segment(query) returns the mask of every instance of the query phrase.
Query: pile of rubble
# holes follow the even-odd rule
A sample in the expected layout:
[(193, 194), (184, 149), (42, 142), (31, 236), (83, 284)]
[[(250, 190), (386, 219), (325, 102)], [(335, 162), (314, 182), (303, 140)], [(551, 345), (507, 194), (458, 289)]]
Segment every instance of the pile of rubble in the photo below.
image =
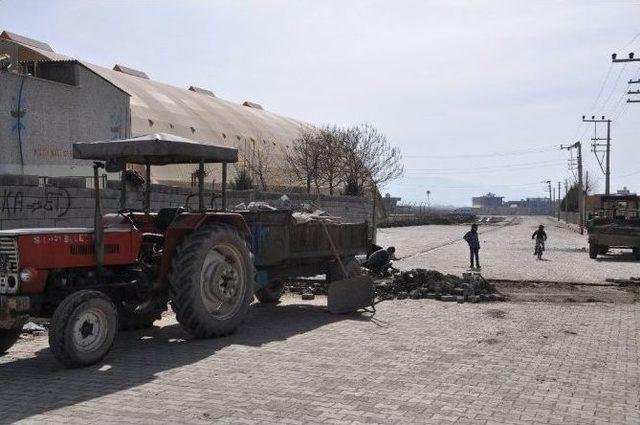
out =
[[(410, 299), (435, 299), (443, 301), (471, 302), (475, 303), (483, 301), (504, 301), (505, 297), (497, 291), (495, 287), (484, 279), (479, 273), (464, 273), (462, 277), (449, 274), (445, 275), (435, 270), (416, 269), (408, 271), (400, 272), (389, 278), (376, 280), (374, 286), (377, 300)], [(301, 295), (303, 299), (312, 299), (317, 295), (327, 295), (327, 283), (315, 280), (301, 280), (286, 283), (285, 291), (294, 294)]]
[(416, 269), (398, 273), (389, 280), (382, 280), (375, 283), (376, 298), (383, 300), (402, 299), (421, 299), (425, 298), (436, 299), (443, 301), (472, 302), (476, 303), (482, 301), (502, 301), (506, 298), (500, 293), (478, 273), (464, 273), (462, 278), (458, 276), (449, 274), (445, 275), (435, 270)]

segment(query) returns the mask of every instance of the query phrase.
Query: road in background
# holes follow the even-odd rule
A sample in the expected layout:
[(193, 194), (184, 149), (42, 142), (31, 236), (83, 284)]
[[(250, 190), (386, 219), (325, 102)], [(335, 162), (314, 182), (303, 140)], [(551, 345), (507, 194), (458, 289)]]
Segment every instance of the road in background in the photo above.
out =
[[(611, 256), (600, 257), (596, 260), (590, 259), (588, 255), (587, 235), (581, 235), (556, 220), (544, 217), (520, 217), (508, 219), (505, 223), (497, 225), (480, 225), (481, 241), (480, 259), (483, 277), (497, 279), (530, 280), (569, 282), (600, 283), (608, 278), (627, 279), (632, 276), (640, 276), (640, 262), (635, 261), (629, 252), (615, 252)], [(468, 247), (462, 236), (469, 230), (469, 226), (447, 225), (421, 226), (379, 229), (378, 234), (378, 243), (384, 246), (394, 245), (397, 250), (396, 255), (404, 259), (395, 263), (401, 269), (424, 268), (438, 270), (445, 273), (460, 274), (468, 270), (469, 262)], [(539, 224), (544, 224), (549, 238), (547, 243), (543, 261), (537, 261), (533, 254), (534, 242), (531, 237)]]

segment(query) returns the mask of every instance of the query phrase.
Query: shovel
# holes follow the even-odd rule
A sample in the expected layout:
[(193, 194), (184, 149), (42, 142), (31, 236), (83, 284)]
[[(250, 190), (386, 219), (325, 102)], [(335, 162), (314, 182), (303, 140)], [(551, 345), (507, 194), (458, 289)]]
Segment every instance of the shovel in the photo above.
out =
[(330, 312), (334, 314), (340, 314), (351, 313), (364, 308), (374, 305), (375, 297), (372, 278), (367, 275), (350, 277), (339, 255), (325, 222), (323, 220), (322, 225), (329, 242), (332, 252), (342, 271), (343, 275), (343, 279), (331, 282), (328, 287), (327, 307)]

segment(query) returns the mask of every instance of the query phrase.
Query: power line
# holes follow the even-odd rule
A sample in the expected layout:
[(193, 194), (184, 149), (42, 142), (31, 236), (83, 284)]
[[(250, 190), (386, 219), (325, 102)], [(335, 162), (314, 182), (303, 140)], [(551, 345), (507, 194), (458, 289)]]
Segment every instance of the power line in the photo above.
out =
[(605, 86), (608, 80), (611, 73), (612, 67), (613, 69), (613, 64), (611, 63), (608, 69), (604, 79), (598, 92), (598, 94), (591, 107), (590, 110), (593, 111), (598, 102), (599, 101), (602, 94)]
[(534, 154), (553, 151), (557, 148), (554, 146), (546, 146), (544, 147), (540, 147), (520, 150), (496, 152), (492, 153), (482, 154), (471, 154), (449, 155), (403, 155), (403, 158), (422, 158), (445, 159), (449, 158), (453, 159), (466, 158), (497, 157), (517, 155)]
[[(626, 68), (626, 63), (620, 70), (617, 76), (613, 86), (607, 97), (607, 98), (602, 106), (602, 109), (606, 109), (607, 105), (613, 94), (616, 90), (617, 88), (622, 75)], [(592, 109), (593, 113), (594, 109)]]
[(563, 160), (554, 159), (556, 160), (521, 163), (516, 164), (502, 165), (496, 165), (475, 167), (469, 168), (470, 167), (458, 168), (410, 168), (406, 171), (425, 171), (429, 172), (432, 171), (436, 172), (443, 171), (469, 171), (474, 172), (478, 170), (487, 170), (485, 169), (495, 170), (533, 166), (554, 165), (558, 165), (565, 162)]

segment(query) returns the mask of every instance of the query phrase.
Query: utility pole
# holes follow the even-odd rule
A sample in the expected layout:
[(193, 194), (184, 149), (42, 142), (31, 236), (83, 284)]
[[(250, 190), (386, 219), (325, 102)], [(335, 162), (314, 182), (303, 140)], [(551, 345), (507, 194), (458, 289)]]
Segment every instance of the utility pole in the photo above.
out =
[(564, 205), (565, 218), (565, 222), (568, 222), (568, 181), (569, 180), (565, 179), (564, 186), (565, 190)]
[[(610, 195), (610, 150), (611, 140), (610, 136), (611, 120), (607, 119), (603, 115), (601, 119), (597, 119), (593, 116), (587, 120), (583, 114), (582, 119), (583, 122), (590, 122), (594, 123), (594, 136), (592, 139), (592, 150), (605, 176), (605, 194)], [(607, 133), (606, 138), (599, 138), (597, 134), (597, 127), (598, 123), (606, 123), (607, 127)], [(604, 153), (604, 165), (603, 163), (603, 159), (597, 155), (600, 153)], [(605, 145), (598, 143), (602, 141), (606, 141)], [(604, 147), (604, 151), (599, 149)]]
[(552, 182), (549, 180), (544, 181), (540, 182), (548, 185), (549, 197), (549, 215), (553, 216), (553, 211), (552, 204), (553, 200), (552, 193), (551, 183)]
[(583, 181), (582, 150), (582, 146), (580, 141), (566, 147), (562, 145), (559, 148), (568, 150), (577, 149), (578, 185), (578, 200), (579, 220), (580, 234), (584, 234), (584, 196)]
[(556, 206), (557, 214), (557, 220), (560, 221), (561, 219), (561, 183), (562, 182), (558, 181), (557, 194), (557, 202)]

